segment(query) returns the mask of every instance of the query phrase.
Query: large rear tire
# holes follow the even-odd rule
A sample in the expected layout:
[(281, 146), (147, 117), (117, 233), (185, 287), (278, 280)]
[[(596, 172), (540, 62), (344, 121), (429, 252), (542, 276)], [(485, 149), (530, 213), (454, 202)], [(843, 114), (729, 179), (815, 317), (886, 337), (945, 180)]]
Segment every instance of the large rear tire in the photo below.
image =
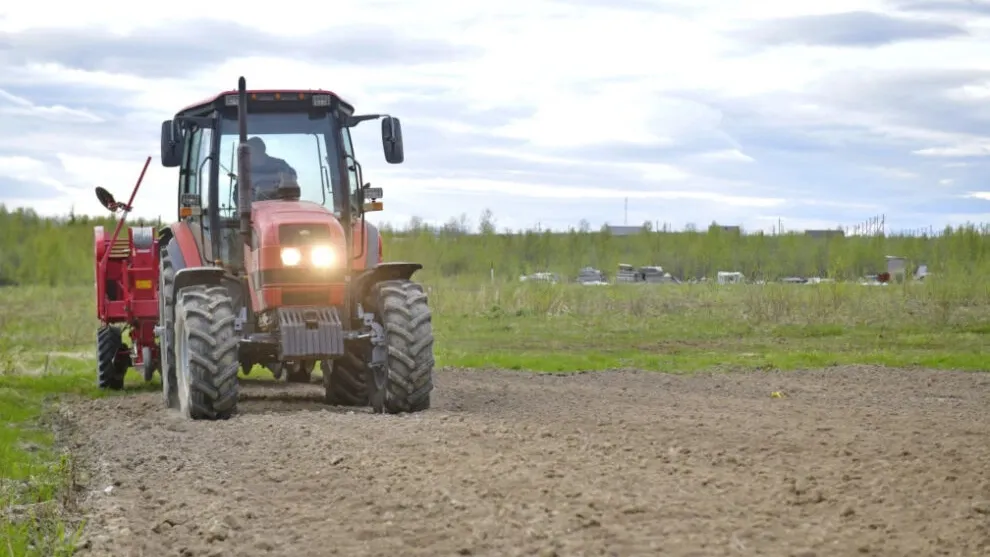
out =
[(121, 329), (113, 326), (105, 325), (99, 328), (97, 332), (97, 352), (98, 366), (97, 371), (98, 387), (102, 389), (119, 390), (123, 389), (126, 372), (129, 366), (128, 358), (118, 357), (123, 344)]
[(237, 352), (238, 340), (235, 330), (235, 316), (232, 300), (223, 286), (194, 285), (181, 289), (175, 308), (175, 323), (174, 328), (177, 388), (180, 411), (186, 417), (192, 419), (228, 419), (236, 410), (238, 395), (238, 375), (239, 364)]
[(321, 367), (325, 392), (325, 402), (330, 405), (341, 406), (367, 406), (369, 401), (367, 383), (367, 365), (364, 359), (358, 351), (359, 346), (352, 343), (346, 343), (346, 353), (341, 357), (333, 361), (327, 360), (321, 361)]
[[(376, 301), (375, 314), (376, 322), (382, 327), (384, 335), (383, 344), (372, 348), (371, 369), (371, 406), (375, 412), (382, 413), (418, 412), (430, 408), (434, 366), (432, 322), (426, 294), (421, 285), (408, 280), (392, 280), (376, 284), (373, 291)], [(384, 365), (374, 365), (381, 361)]]
[(160, 355), (161, 361), (160, 368), (163, 402), (167, 408), (178, 408), (179, 404), (177, 390), (175, 345), (174, 338), (174, 329), (175, 307), (173, 297), (175, 269), (167, 249), (163, 247), (161, 251), (160, 281), (159, 288), (159, 323), (161, 332), (159, 338)]

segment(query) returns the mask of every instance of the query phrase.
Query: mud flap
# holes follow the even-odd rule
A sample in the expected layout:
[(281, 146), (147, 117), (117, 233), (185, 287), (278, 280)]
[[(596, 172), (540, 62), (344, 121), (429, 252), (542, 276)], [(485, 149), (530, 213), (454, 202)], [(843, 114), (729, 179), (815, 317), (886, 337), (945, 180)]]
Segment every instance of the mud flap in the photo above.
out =
[(423, 268), (422, 264), (406, 262), (388, 262), (378, 264), (373, 268), (366, 270), (355, 278), (352, 283), (354, 295), (354, 300), (360, 303), (364, 302), (374, 285), (378, 283), (393, 280), (409, 280), (415, 272)]

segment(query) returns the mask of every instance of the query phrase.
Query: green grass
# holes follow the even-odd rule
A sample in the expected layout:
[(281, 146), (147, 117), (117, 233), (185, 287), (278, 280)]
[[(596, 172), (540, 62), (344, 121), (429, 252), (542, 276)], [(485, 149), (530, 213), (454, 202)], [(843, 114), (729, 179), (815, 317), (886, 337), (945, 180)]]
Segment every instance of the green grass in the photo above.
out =
[(0, 288), (0, 555), (21, 556), (59, 556), (72, 554), (72, 546), (80, 528), (65, 512), (72, 509), (73, 485), (75, 473), (71, 456), (56, 446), (50, 422), (51, 402), (67, 396), (101, 396), (93, 379), (93, 346), (87, 345), (87, 337), (96, 338), (87, 289)]
[[(984, 371), (990, 320), (990, 283), (973, 281), (970, 277), (933, 279), (926, 283), (871, 287), (854, 284), (734, 286), (694, 285), (624, 285), (600, 287), (522, 283), (481, 284), (459, 281), (432, 281), (425, 272), (434, 318), (437, 363), (442, 366), (494, 367), (545, 372), (631, 368), (683, 373), (701, 370), (790, 369), (860, 363)], [(69, 555), (75, 529), (59, 510), (71, 505), (72, 459), (59, 450), (45, 421), (51, 401), (67, 396), (106, 396), (95, 389), (95, 319), (91, 286), (0, 288), (0, 537), (0, 555)], [(134, 371), (128, 377), (129, 388), (157, 389), (158, 380), (147, 387)]]
[(976, 370), (985, 369), (986, 332), (990, 331), (990, 293), (984, 285), (935, 283), (869, 288), (857, 284), (734, 286), (625, 285), (606, 287), (523, 285), (478, 288), (439, 286), (432, 291), (439, 363), (467, 367), (499, 367), (545, 371), (588, 370), (629, 367), (670, 372), (688, 372), (709, 369), (792, 369), (856, 363)]
[(52, 399), (69, 394), (97, 395), (89, 381), (79, 374), (31, 376), (0, 374), (0, 451), (0, 541), (0, 553), (15, 556), (36, 556), (70, 555), (79, 529), (63, 513), (72, 508), (73, 484), (75, 477), (71, 456), (54, 447), (52, 430), (45, 421), (48, 404)]

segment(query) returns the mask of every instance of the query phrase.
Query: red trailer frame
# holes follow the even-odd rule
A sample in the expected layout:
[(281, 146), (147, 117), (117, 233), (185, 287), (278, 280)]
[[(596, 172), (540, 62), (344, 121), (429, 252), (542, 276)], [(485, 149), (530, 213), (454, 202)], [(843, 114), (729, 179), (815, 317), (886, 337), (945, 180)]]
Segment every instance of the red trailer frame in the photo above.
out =
[(160, 368), (160, 354), (155, 335), (159, 314), (158, 296), (159, 280), (159, 247), (156, 230), (149, 228), (128, 228), (126, 238), (120, 238), (120, 233), (151, 160), (149, 155), (126, 205), (115, 201), (107, 191), (97, 188), (97, 195), (107, 208), (116, 213), (121, 213), (112, 236), (108, 236), (102, 226), (94, 226), (94, 238), (96, 273), (96, 304), (97, 316), (102, 326), (118, 325), (129, 330), (131, 346), (121, 343), (115, 361), (129, 364), (120, 366), (124, 369), (133, 366), (144, 371), (145, 379), (150, 380), (155, 370)]

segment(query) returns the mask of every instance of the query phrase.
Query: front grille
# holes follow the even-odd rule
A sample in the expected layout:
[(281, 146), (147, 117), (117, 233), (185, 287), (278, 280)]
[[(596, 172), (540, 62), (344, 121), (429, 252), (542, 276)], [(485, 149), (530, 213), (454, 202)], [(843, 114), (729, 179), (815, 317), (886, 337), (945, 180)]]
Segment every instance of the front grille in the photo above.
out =
[(282, 304), (288, 306), (324, 306), (330, 304), (330, 293), (325, 290), (313, 290), (291, 291), (282, 290)]
[(313, 244), (329, 244), (331, 240), (330, 228), (322, 224), (308, 223), (310, 224), (288, 224), (280, 225), (278, 230), (279, 244), (283, 246), (305, 246)]

